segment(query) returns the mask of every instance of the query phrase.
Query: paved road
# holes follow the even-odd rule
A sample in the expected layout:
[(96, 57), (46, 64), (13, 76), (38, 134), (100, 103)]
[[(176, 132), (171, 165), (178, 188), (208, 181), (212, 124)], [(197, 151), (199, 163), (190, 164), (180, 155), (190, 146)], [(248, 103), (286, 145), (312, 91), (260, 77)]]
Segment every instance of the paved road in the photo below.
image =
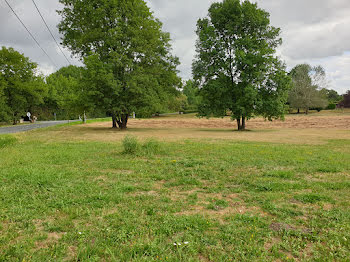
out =
[(39, 121), (33, 124), (22, 125), (10, 126), (4, 127), (0, 127), (0, 134), (6, 134), (23, 132), (28, 131), (35, 129), (48, 127), (57, 125), (62, 124), (64, 124), (70, 122), (74, 122), (78, 120), (73, 121), (71, 120), (69, 121), (65, 120), (63, 121)]

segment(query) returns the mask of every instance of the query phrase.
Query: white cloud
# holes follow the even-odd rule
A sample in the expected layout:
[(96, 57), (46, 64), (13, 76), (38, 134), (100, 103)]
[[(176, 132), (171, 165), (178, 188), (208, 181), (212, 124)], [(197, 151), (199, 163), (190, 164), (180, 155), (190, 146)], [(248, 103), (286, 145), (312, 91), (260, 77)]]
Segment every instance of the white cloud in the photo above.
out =
[[(342, 93), (350, 88), (349, 83), (350, 57), (350, 35), (348, 31), (350, 24), (350, 0), (257, 0), (259, 6), (270, 13), (272, 25), (282, 28), (283, 43), (278, 52), (290, 68), (299, 63), (321, 64), (326, 70), (332, 81), (332, 87)], [(195, 50), (195, 43), (196, 37), (195, 33), (197, 20), (205, 16), (209, 7), (216, 0), (146, 0), (156, 17), (164, 23), (164, 30), (170, 32), (173, 40), (174, 53), (179, 57), (182, 64), (179, 68), (183, 78), (191, 78), (191, 66)], [(35, 44), (13, 15), (4, 1), (0, 1), (0, 45), (11, 46), (29, 56), (32, 60), (38, 62), (45, 74), (54, 71), (52, 64), (49, 60)], [(66, 61), (55, 45), (49, 34), (44, 26), (31, 1), (15, 0), (8, 0), (25, 23), (59, 67), (66, 65)], [(60, 39), (57, 27), (60, 17), (55, 11), (61, 7), (57, 0), (35, 0), (56, 37)], [(72, 60), (76, 64), (80, 63), (76, 60)], [(70, 52), (66, 51), (68, 57)]]

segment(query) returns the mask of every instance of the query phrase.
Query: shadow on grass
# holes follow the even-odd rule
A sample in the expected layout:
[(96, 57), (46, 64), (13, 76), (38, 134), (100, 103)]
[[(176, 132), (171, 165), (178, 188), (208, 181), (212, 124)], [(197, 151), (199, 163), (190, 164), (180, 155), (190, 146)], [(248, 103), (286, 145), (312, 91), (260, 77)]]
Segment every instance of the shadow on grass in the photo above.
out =
[[(100, 126), (102, 127), (85, 127), (84, 131), (85, 130), (90, 131), (103, 132), (110, 131), (114, 132), (127, 133), (131, 132), (136, 133), (146, 132), (153, 131), (168, 130), (172, 130), (168, 128), (131, 128), (123, 129), (123, 130), (118, 128), (106, 127)], [(175, 131), (175, 128), (174, 129)]]
[(205, 132), (213, 132), (230, 133), (243, 133), (241, 134), (248, 133), (266, 133), (275, 132), (278, 130), (268, 129), (249, 129), (242, 131), (240, 131), (236, 129), (217, 129), (214, 128), (210, 129), (197, 129), (194, 131)]

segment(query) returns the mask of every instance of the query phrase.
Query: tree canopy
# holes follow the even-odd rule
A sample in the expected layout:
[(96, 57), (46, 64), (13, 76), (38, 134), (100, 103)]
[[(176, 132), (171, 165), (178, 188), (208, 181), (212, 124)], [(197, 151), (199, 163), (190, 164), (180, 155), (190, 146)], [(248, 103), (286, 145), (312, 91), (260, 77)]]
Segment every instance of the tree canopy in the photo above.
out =
[(43, 99), (46, 91), (43, 78), (37, 74), (37, 64), (30, 61), (27, 57), (11, 48), (2, 47), (0, 51), (0, 116), (2, 121), (12, 120), (14, 124), (28, 111), (33, 111), (34, 107), (43, 103)]
[(292, 88), (289, 94), (288, 100), (291, 108), (304, 109), (307, 114), (310, 108), (324, 108), (328, 105), (328, 101), (325, 94), (320, 91), (325, 81), (325, 70), (320, 66), (313, 67), (307, 64), (301, 64), (296, 66), (291, 70), (290, 75), (292, 78)]
[(215, 3), (210, 6), (208, 17), (197, 20), (197, 31), (198, 39), (196, 45), (197, 56), (193, 64), (193, 74), (200, 87), (202, 102), (199, 108), (201, 116), (225, 116), (229, 110), (233, 119), (237, 120), (238, 130), (245, 130), (245, 120), (257, 115), (261, 115), (270, 120), (277, 118), (283, 118), (287, 99), (287, 93), (290, 86), (290, 80), (285, 71), (285, 66), (276, 56), (276, 48), (281, 44), (280, 29), (271, 26), (268, 13), (249, 1), (225, 0), (223, 2)]
[(321, 91), (327, 98), (330, 103), (337, 103), (342, 100), (342, 96), (336, 91), (331, 89), (323, 88), (322, 87)]
[(183, 88), (183, 94), (187, 97), (188, 109), (191, 110), (197, 110), (200, 103), (199, 89), (194, 80), (187, 80)]
[(83, 71), (83, 67), (72, 66), (63, 67), (57, 71), (48, 76), (46, 79), (48, 89), (48, 93), (45, 99), (45, 105), (52, 115), (54, 112), (59, 118), (68, 119), (75, 118), (79, 115), (83, 115), (84, 111), (89, 109), (84, 99), (83, 88), (81, 82)]
[(151, 11), (143, 0), (93, 0), (89, 1), (59, 0), (65, 6), (59, 13), (63, 16), (58, 28), (63, 35), (63, 44), (75, 54), (82, 58), (86, 66), (84, 77), (87, 99), (93, 104), (95, 108), (102, 109), (113, 117), (113, 127), (126, 128), (129, 115), (133, 112), (155, 112), (165, 107), (169, 98), (178, 94), (177, 87), (181, 84), (177, 72), (178, 59), (171, 55), (170, 37), (168, 33), (162, 32), (162, 23), (154, 17)]

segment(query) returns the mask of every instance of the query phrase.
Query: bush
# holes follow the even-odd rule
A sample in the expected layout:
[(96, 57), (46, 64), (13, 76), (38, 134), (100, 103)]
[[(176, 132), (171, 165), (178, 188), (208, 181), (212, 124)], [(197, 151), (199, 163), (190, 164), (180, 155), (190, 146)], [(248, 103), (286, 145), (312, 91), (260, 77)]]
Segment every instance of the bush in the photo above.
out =
[(142, 155), (147, 156), (161, 153), (162, 152), (161, 143), (158, 141), (154, 139), (148, 139), (145, 143), (141, 144), (140, 143), (136, 137), (131, 136), (127, 135), (128, 136), (125, 136), (122, 142), (124, 150), (123, 151), (124, 154), (137, 155)]
[(332, 110), (336, 109), (336, 104), (334, 103), (330, 103), (327, 108), (328, 110)]
[(159, 141), (153, 139), (149, 139), (143, 144), (142, 149), (143, 153), (147, 155), (149, 155), (156, 154), (161, 152), (161, 145)]
[(124, 149), (123, 153), (128, 154), (135, 154), (139, 151), (140, 147), (140, 145), (138, 141), (135, 137), (127, 135), (127, 137), (126, 135), (122, 141), (122, 142)]
[(316, 108), (311, 108), (308, 110), (314, 110), (318, 112), (320, 112), (325, 108), (319, 107), (314, 107)]
[(0, 148), (6, 147), (6, 146), (14, 144), (17, 140), (15, 137), (8, 135), (3, 135), (1, 136), (0, 137)]
[(198, 113), (198, 110), (184, 110), (183, 113), (186, 114)]

